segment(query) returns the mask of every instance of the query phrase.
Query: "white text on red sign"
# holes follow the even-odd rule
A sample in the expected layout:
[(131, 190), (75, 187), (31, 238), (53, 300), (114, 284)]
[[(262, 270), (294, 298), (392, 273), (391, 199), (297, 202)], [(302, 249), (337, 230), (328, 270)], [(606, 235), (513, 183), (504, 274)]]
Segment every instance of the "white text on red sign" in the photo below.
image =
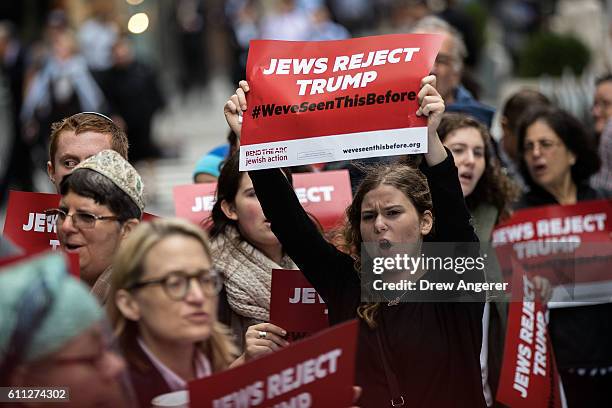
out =
[[(332, 194), (335, 188), (331, 185), (326, 186), (318, 186), (306, 188), (304, 187), (295, 188), (295, 192), (301, 204), (309, 203), (328, 202), (332, 201)], [(215, 195), (209, 195), (207, 196), (196, 196), (191, 211), (195, 213), (198, 212), (211, 212), (215, 203)]]

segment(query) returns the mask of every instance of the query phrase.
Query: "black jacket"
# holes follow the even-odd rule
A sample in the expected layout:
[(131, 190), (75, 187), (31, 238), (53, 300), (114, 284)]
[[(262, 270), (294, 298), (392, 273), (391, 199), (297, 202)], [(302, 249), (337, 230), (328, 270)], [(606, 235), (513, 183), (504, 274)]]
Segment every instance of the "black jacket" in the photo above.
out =
[[(376, 319), (392, 354), (389, 360), (406, 402), (406, 407), (484, 407), (479, 358), (482, 336), (482, 303), (420, 303), (412, 302), (389, 307), (384, 303)], [(356, 311), (360, 303), (360, 280), (351, 257), (339, 251), (322, 237), (303, 209), (286, 179), (278, 168), (249, 173), (263, 209), (284, 249), (327, 303), (330, 324), (336, 324), (356, 317)], [(441, 242), (476, 242), (477, 238), (470, 223), (470, 215), (465, 205), (452, 155), (448, 152), (449, 158), (434, 167), (423, 165), (421, 169), (427, 177), (432, 195), (436, 228), (436, 239)], [(364, 390), (358, 405), (365, 408), (390, 406), (390, 397), (375, 332), (361, 319), (356, 362), (356, 381)]]

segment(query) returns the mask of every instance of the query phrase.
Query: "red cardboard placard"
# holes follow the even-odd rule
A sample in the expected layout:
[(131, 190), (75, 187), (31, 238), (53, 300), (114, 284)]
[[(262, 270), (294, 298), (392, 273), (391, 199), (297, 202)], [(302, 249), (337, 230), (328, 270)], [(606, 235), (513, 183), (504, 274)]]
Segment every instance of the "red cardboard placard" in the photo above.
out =
[(346, 209), (350, 204), (352, 200), (352, 194), (348, 170), (333, 171), (306, 173), (298, 173), (293, 175), (293, 182), (295, 191), (298, 198), (304, 209), (318, 220), (326, 232), (342, 223)]
[(509, 312), (502, 368), (496, 400), (510, 407), (542, 407), (561, 408), (561, 401), (560, 382), (545, 317), (546, 311), (532, 282), (527, 276), (519, 263), (513, 260), (513, 297), (523, 299), (519, 302), (512, 302), (509, 307)]
[(56, 231), (56, 217), (46, 217), (44, 211), (51, 208), (57, 208), (61, 197), (57, 194), (37, 193), (10, 190), (9, 195), (6, 217), (3, 234), (10, 238), (12, 242), (21, 248), (27, 253), (35, 253), (46, 250), (59, 248), (59, 242)]
[[(325, 231), (337, 226), (344, 220), (344, 213), (352, 198), (349, 175), (347, 170), (308, 173), (298, 173), (293, 175), (294, 188), (300, 202), (306, 211), (317, 219)], [(203, 183), (175, 186), (173, 192), (176, 216), (187, 219), (199, 225), (208, 220), (215, 202), (216, 183)]]
[(175, 216), (186, 219), (196, 224), (203, 225), (209, 217), (213, 208), (215, 201), (216, 189), (217, 183), (199, 183), (177, 186), (173, 188), (173, 196), (175, 208)]
[(244, 116), (240, 153), (240, 170), (249, 170), (390, 155), (422, 153), (427, 151), (426, 119), (416, 116), (421, 79), (429, 73), (441, 44), (442, 36), (435, 34), (394, 34), (337, 41), (307, 42), (258, 40), (251, 41), (247, 65), (247, 77), (251, 91), (247, 94), (248, 110)]
[(327, 307), (323, 300), (304, 276), (300, 270), (272, 269), (270, 311), (270, 322), (286, 330), (287, 334), (286, 339), (290, 341), (298, 340), (329, 327), (327, 315)]
[(152, 221), (161, 217), (158, 216), (150, 213), (144, 212), (143, 211), (142, 217), (142, 221)]
[(188, 384), (189, 390), (190, 406), (203, 408), (210, 407), (218, 408), (241, 407), (271, 407), (278, 406), (301, 407), (347, 407), (352, 406), (354, 377), (354, 365), (358, 325), (354, 320), (334, 327), (302, 341), (297, 342), (281, 350), (264, 356), (236, 368), (216, 374), (210, 377), (193, 381)]
[(510, 276), (511, 267), (510, 260), (514, 256), (531, 275), (537, 275), (547, 278), (555, 288), (549, 307), (571, 306), (574, 301), (595, 302), (608, 301), (612, 296), (612, 241), (611, 236), (612, 200), (582, 201), (574, 205), (555, 205), (517, 211), (509, 220), (499, 225), (493, 232), (492, 239), (498, 253), (501, 267), (506, 277)]

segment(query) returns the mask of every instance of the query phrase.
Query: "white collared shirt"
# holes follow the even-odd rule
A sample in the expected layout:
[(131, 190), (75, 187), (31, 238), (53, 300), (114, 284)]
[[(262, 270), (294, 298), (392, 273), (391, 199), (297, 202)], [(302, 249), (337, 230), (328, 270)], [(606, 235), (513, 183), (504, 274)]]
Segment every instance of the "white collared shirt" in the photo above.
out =
[[(161, 375), (169, 387), (171, 391), (187, 390), (187, 382), (170, 369), (163, 363), (150, 351), (142, 340), (139, 337), (137, 340), (139, 345), (144, 352)], [(212, 371), (210, 363), (208, 359), (201, 351), (196, 348), (194, 365), (195, 363), (195, 369), (196, 379), (204, 378), (211, 375)]]

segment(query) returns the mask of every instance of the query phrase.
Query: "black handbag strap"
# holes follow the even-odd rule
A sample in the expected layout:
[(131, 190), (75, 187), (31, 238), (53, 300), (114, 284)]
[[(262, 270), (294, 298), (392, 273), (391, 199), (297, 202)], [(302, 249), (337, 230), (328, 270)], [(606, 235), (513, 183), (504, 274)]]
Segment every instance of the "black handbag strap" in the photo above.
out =
[(387, 358), (387, 351), (389, 348), (386, 342), (386, 339), (382, 332), (382, 315), (379, 327), (375, 329), (378, 342), (381, 358), (391, 397), (391, 407), (400, 407), (404, 406), (405, 402), (403, 395), (401, 395), (397, 378), (391, 367)]

